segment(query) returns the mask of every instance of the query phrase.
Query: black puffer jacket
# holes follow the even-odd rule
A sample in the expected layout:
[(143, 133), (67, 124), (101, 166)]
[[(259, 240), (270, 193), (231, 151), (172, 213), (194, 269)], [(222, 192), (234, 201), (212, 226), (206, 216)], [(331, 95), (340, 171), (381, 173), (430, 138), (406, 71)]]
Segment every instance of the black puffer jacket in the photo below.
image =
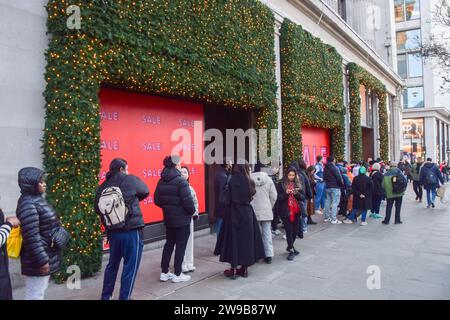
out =
[(154, 199), (155, 204), (163, 209), (164, 220), (166, 227), (181, 227), (190, 225), (192, 217), (196, 210), (188, 182), (182, 177), (180, 171), (174, 167), (169, 168), (167, 167), (162, 170), (161, 177), (155, 190)]
[[(98, 201), (103, 190), (109, 187), (114, 186), (120, 187), (120, 189), (124, 198), (125, 204), (129, 209), (129, 211), (126, 217), (125, 227), (107, 232), (120, 232), (129, 231), (142, 228), (145, 226), (142, 213), (139, 204), (139, 202), (145, 199), (149, 194), (149, 189), (145, 183), (137, 177), (133, 175), (129, 175), (119, 172), (103, 183), (98, 187), (94, 204), (95, 209), (102, 219), (102, 216), (98, 207)], [(104, 221), (101, 222), (105, 225)]]
[(19, 184), (22, 194), (19, 199), (16, 211), (16, 214), (21, 223), (21, 228), (23, 240), (21, 254), (21, 262), (22, 274), (28, 276), (44, 276), (49, 274), (40, 274), (39, 268), (49, 263), (50, 268), (50, 274), (59, 270), (61, 262), (60, 251), (49, 247), (50, 239), (50, 235), (53, 230), (61, 226), (59, 218), (54, 210), (38, 191), (38, 184), (43, 175), (43, 171), (39, 169), (30, 167), (19, 170)]
[[(276, 187), (277, 191), (277, 198), (276, 209), (278, 214), (281, 218), (285, 218), (289, 217), (290, 212), (289, 211), (289, 206), (288, 204), (289, 196), (286, 192), (286, 190), (283, 181), (280, 181), (277, 185)], [(301, 190), (294, 195), (295, 199), (298, 201), (300, 208), (302, 207), (301, 202), (304, 202), (306, 198), (303, 190)]]

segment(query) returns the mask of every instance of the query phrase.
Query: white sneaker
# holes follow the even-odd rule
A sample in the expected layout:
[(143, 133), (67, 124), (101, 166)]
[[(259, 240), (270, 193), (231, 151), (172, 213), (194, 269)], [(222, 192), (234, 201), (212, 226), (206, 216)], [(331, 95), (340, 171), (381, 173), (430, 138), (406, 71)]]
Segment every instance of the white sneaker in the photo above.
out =
[(367, 224), (367, 222), (361, 222), (360, 226), (361, 225), (362, 226), (366, 226)]
[(353, 224), (353, 221), (349, 219), (346, 219), (342, 222), (345, 224)]
[(192, 276), (186, 275), (183, 273), (182, 272), (179, 276), (173, 275), (172, 281), (173, 283), (184, 282), (188, 281), (192, 278), (190, 277)]
[(323, 213), (323, 212), (319, 210), (315, 210), (315, 214), (317, 214), (322, 215)]
[(182, 268), (182, 272), (184, 273), (188, 272), (192, 272), (196, 270), (196, 267), (192, 265), (187, 265), (189, 266), (183, 266)]
[(169, 281), (167, 280), (172, 280), (174, 276), (175, 275), (169, 272), (167, 273), (161, 273), (160, 276), (160, 281), (165, 282)]
[(282, 234), (282, 231), (281, 233), (278, 229), (274, 231), (272, 231), (272, 235), (273, 234), (277, 236)]
[(342, 224), (342, 221), (337, 220), (333, 220), (332, 222), (331, 220), (331, 224)]
[(287, 240), (287, 238), (285, 234), (283, 234), (282, 238), (286, 240)]
[(324, 219), (323, 222), (329, 222), (332, 220), (328, 218), (326, 219)]

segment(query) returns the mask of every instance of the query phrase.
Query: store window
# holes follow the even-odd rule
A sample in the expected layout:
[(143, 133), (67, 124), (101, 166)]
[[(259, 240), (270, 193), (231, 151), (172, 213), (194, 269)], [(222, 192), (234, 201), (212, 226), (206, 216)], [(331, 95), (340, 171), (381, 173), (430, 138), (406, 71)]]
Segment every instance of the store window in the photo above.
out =
[(424, 92), (423, 87), (410, 87), (405, 90), (403, 94), (403, 98), (404, 108), (420, 108), (424, 107)]
[(418, 118), (416, 119), (403, 119), (402, 121), (403, 135), (402, 148), (405, 153), (414, 159), (419, 156), (424, 157), (424, 118)]
[(408, 78), (421, 77), (423, 74), (423, 65), (422, 56), (418, 53), (411, 53), (409, 54), (402, 54), (398, 55), (397, 64), (398, 62), (398, 74), (403, 78)]
[(401, 22), (413, 20), (420, 19), (420, 0), (395, 0), (394, 2), (395, 20), (397, 22)]
[(396, 36), (397, 44), (397, 49), (401, 51), (402, 50), (412, 50), (419, 49), (419, 48), (421, 44), (421, 33), (420, 29), (416, 29), (412, 30), (399, 32), (397, 32), (397, 38)]

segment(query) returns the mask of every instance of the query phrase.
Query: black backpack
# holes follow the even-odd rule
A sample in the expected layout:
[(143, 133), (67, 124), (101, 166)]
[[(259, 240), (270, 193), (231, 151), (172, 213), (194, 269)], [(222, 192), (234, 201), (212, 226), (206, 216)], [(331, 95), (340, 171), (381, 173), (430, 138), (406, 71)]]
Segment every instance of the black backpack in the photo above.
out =
[(428, 171), (425, 178), (426, 179), (426, 183), (431, 186), (434, 185), (438, 184), (438, 180), (436, 176), (432, 170), (428, 170)]
[(227, 180), (225, 184), (220, 192), (219, 197), (219, 203), (224, 206), (230, 205), (231, 203), (231, 193), (229, 189), (229, 183), (231, 179), (232, 175), (230, 175), (232, 174), (228, 175)]
[(399, 172), (394, 176), (392, 176), (391, 180), (392, 182), (393, 192), (397, 194), (402, 193), (406, 190), (407, 186), (407, 180), (404, 175)]

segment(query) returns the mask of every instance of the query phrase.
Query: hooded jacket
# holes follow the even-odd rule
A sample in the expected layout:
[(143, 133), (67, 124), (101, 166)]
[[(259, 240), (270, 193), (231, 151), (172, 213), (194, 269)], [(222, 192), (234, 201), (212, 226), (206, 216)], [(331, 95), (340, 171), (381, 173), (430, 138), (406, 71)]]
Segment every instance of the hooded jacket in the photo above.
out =
[(50, 274), (59, 271), (61, 262), (60, 251), (55, 248), (50, 248), (50, 235), (52, 231), (61, 226), (59, 218), (54, 210), (38, 191), (38, 184), (44, 174), (43, 171), (37, 168), (28, 167), (19, 170), (18, 180), (21, 193), (17, 206), (16, 214), (21, 223), (21, 229), (23, 240), (21, 254), (21, 264), (22, 274), (28, 276), (45, 276), (49, 274), (41, 274), (39, 269), (48, 263), (50, 267)]
[(267, 173), (263, 172), (255, 172), (251, 174), (251, 179), (255, 182), (256, 192), (251, 202), (255, 214), (258, 221), (273, 221), (273, 211), (272, 209), (277, 199), (277, 193), (275, 185), (272, 180)]
[(325, 166), (324, 171), (324, 179), (326, 187), (326, 189), (330, 189), (334, 188), (336, 189), (340, 189), (345, 186), (341, 175), (337, 167), (332, 163), (328, 162)]
[(161, 174), (161, 178), (158, 183), (154, 195), (154, 200), (155, 204), (163, 209), (164, 222), (167, 227), (180, 227), (189, 226), (193, 215), (196, 211), (189, 184), (181, 175), (180, 171), (174, 167), (165, 167)]
[[(419, 175), (420, 182), (424, 187), (426, 189), (430, 189), (439, 188), (439, 181), (443, 184), (444, 184), (444, 180), (442, 174), (439, 169), (434, 163), (428, 161), (423, 164), (421, 169), (420, 170), (420, 177)], [(426, 177), (431, 175), (434, 175), (436, 178), (436, 183), (432, 184), (431, 185)]]
[[(125, 222), (125, 227), (115, 230), (107, 231), (110, 232), (124, 232), (137, 229), (141, 229), (145, 226), (142, 213), (139, 204), (139, 202), (145, 199), (149, 194), (149, 190), (146, 184), (136, 176), (132, 175), (127, 175), (121, 172), (114, 175), (108, 180), (103, 183), (98, 188), (96, 193), (95, 206), (94, 206), (97, 213), (103, 219), (99, 209), (98, 204), (102, 191), (107, 188), (113, 186), (120, 187), (126, 205), (129, 209)], [(105, 225), (104, 221), (102, 220), (103, 225)]]

